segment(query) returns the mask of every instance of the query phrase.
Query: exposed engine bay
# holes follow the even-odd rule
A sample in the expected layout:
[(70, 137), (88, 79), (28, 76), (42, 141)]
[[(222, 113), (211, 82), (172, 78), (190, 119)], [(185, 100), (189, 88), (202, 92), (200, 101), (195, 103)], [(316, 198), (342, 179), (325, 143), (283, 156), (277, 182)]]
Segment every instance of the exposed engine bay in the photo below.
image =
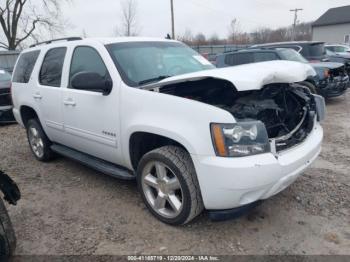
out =
[(308, 89), (298, 84), (274, 84), (266, 85), (263, 89), (259, 90), (238, 92), (231, 83), (224, 80), (210, 78), (207, 79), (189, 82), (178, 83), (161, 87), (160, 92), (174, 95), (206, 103), (223, 109), (231, 113), (239, 123), (240, 122), (255, 120), (259, 120), (265, 124), (270, 141), (275, 144), (275, 148), (277, 152), (287, 149), (304, 141), (313, 128), (316, 115), (316, 103), (313, 96)]

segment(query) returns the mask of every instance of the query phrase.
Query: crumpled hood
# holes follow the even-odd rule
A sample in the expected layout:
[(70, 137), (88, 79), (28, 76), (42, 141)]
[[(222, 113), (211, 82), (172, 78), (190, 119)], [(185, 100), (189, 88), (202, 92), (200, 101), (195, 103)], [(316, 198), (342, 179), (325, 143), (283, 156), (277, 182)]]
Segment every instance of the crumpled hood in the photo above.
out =
[(260, 90), (267, 84), (280, 83), (292, 83), (304, 81), (310, 76), (316, 76), (316, 72), (310, 65), (297, 62), (285, 61), (279, 60), (281, 61), (273, 61), (250, 64), (224, 68), (201, 71), (193, 73), (180, 75), (168, 78), (157, 83), (144, 86), (140, 88), (147, 89), (160, 88), (166, 85), (179, 83), (189, 81), (194, 81), (209, 78), (213, 78), (226, 80), (232, 83), (238, 91)]
[(310, 63), (311, 66), (315, 68), (323, 68), (334, 69), (339, 68), (343, 66), (344, 66), (344, 64), (335, 62), (318, 62), (316, 63)]

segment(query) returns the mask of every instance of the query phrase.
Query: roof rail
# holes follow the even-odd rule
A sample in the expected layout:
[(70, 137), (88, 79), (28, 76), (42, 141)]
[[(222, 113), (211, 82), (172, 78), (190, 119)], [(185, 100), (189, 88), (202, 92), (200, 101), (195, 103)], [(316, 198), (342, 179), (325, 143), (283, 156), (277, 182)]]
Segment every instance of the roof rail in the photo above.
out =
[(63, 41), (76, 41), (84, 39), (80, 37), (68, 37), (66, 38), (52, 39), (52, 40), (40, 42), (36, 43), (37, 44), (30, 45), (30, 48), (40, 45), (47, 44), (51, 44), (52, 42)]

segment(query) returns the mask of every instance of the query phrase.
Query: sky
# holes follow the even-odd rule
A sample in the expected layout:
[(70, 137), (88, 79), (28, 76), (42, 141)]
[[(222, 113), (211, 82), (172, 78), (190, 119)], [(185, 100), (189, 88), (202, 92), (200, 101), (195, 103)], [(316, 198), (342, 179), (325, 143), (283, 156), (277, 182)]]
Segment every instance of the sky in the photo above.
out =
[[(176, 35), (183, 35), (186, 30), (190, 30), (194, 35), (200, 32), (208, 36), (216, 34), (220, 37), (226, 37), (228, 33), (228, 28), (230, 21), (234, 18), (238, 19), (241, 29), (248, 32), (260, 27), (279, 28), (277, 27), (292, 25), (295, 14), (288, 10), (296, 8), (303, 8), (304, 10), (298, 13), (298, 18), (299, 22), (303, 22), (312, 21), (317, 19), (330, 8), (347, 5), (350, 5), (350, 0), (174, 0), (175, 10), (175, 27)], [(69, 20), (71, 25), (66, 30), (66, 35), (82, 35), (83, 29), (89, 37), (106, 37), (113, 36), (116, 26), (120, 25), (121, 2), (124, 0), (71, 0), (71, 2), (65, 3), (62, 7), (64, 17)], [(137, 0), (137, 17), (139, 32), (139, 36), (165, 37), (167, 33), (171, 33), (170, 6), (170, 0)]]

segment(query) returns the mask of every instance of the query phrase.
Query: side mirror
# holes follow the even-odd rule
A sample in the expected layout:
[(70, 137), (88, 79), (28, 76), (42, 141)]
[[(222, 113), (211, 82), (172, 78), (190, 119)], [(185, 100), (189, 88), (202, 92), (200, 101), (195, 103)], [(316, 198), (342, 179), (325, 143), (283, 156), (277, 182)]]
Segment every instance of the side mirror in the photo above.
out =
[(83, 90), (89, 90), (93, 91), (102, 92), (103, 95), (107, 95), (111, 92), (112, 88), (112, 82), (111, 80), (107, 80), (103, 77), (97, 73), (93, 72), (79, 72), (72, 77), (71, 81), (71, 85), (74, 89)]

